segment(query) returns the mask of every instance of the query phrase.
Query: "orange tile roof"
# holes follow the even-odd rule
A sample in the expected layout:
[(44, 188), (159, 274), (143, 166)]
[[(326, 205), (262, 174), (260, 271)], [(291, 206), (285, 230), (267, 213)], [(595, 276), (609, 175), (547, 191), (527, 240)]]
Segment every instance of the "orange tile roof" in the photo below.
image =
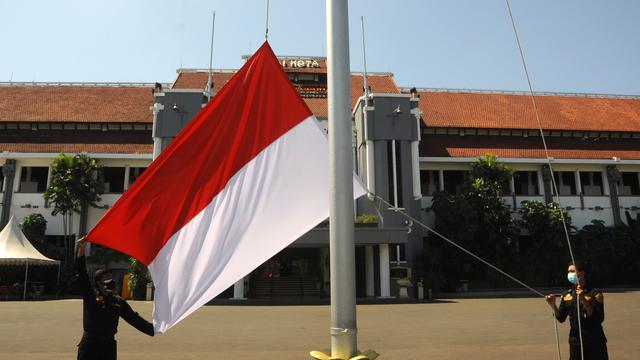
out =
[[(208, 72), (197, 71), (199, 72), (180, 72), (172, 87), (175, 89), (205, 89), (208, 78)], [(235, 71), (221, 72), (215, 70), (212, 74), (213, 89), (215, 94), (228, 82), (235, 73)]]
[(152, 154), (153, 150), (153, 144), (79, 144), (57, 143), (0, 143), (0, 148), (3, 151), (23, 153), (78, 153), (83, 152), (94, 153), (117, 154)]
[(133, 123), (151, 123), (153, 119), (153, 114), (150, 109), (154, 102), (152, 92), (153, 86), (94, 86), (18, 85), (0, 86), (0, 121), (9, 122), (122, 122)]
[(326, 98), (303, 98), (303, 99), (309, 108), (312, 113), (317, 117), (324, 118), (328, 118), (328, 107)]
[[(367, 79), (372, 93), (400, 93), (400, 90), (391, 74), (374, 75), (368, 74)], [(364, 80), (362, 75), (356, 74), (351, 74), (351, 87), (352, 107), (354, 106), (358, 98), (364, 94)]]
[[(510, 129), (538, 129), (530, 95), (463, 92), (448, 92), (428, 91), (420, 93), (420, 107), (423, 113), (423, 121), (427, 126), (434, 127), (483, 128)], [(543, 129), (603, 131), (640, 131), (640, 98), (586, 97), (558, 95), (537, 95), (536, 100)]]
[[(542, 142), (540, 137), (519, 138), (515, 137), (485, 136), (456, 136), (432, 135), (423, 137), (420, 143), (420, 157), (476, 157), (490, 153), (502, 158), (546, 158)], [(547, 144), (549, 151), (549, 156), (559, 159), (611, 159), (615, 157), (627, 160), (640, 160), (640, 141), (628, 139), (586, 141), (575, 139), (548, 137)]]

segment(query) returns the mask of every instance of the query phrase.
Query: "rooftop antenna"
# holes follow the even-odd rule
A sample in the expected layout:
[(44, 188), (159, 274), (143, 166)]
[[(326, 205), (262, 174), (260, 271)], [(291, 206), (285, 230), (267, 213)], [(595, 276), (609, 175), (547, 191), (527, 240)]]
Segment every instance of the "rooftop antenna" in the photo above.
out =
[[(375, 193), (375, 165), (374, 161), (375, 153), (375, 145), (373, 141), (370, 137), (370, 133), (368, 128), (367, 113), (367, 108), (369, 100), (369, 89), (367, 75), (366, 55), (365, 36), (364, 17), (361, 16), (362, 46), (362, 54), (364, 70), (363, 74), (364, 86), (364, 100), (362, 109), (364, 124), (364, 134), (366, 142), (366, 152), (365, 161), (367, 170), (366, 174), (367, 186), (370, 192)], [(369, 196), (372, 201), (373, 199), (369, 194)]]
[(362, 54), (364, 70), (363, 75), (364, 81), (364, 85), (365, 103), (366, 105), (367, 98), (368, 100), (369, 92), (367, 74), (366, 56), (365, 39), (365, 35), (364, 18), (365, 17), (361, 16), (361, 20), (362, 42)]
[(266, 15), (265, 32), (265, 41), (269, 40), (268, 39), (268, 34), (269, 16), (269, 0), (267, 0), (266, 3)]
[(208, 101), (212, 100), (211, 99), (212, 93), (212, 69), (213, 47), (214, 40), (215, 18), (215, 11), (213, 11), (212, 20), (211, 42), (210, 49), (210, 57), (208, 73), (207, 87), (206, 89)]

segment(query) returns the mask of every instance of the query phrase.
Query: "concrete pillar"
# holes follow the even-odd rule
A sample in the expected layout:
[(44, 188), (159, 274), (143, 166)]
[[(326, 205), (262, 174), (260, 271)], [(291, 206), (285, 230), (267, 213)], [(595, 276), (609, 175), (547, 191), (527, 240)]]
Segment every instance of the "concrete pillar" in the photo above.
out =
[(611, 203), (614, 225), (618, 226), (622, 225), (620, 210), (620, 205), (618, 195), (617, 187), (617, 183), (620, 179), (621, 175), (619, 171), (615, 165), (609, 165), (606, 172), (607, 174), (607, 180), (609, 188), (609, 194)]
[(124, 179), (124, 191), (128, 190), (129, 184), (130, 186), (129, 181), (131, 168), (128, 164), (125, 168)]
[(162, 138), (154, 138), (153, 151), (153, 159), (155, 160), (160, 154), (163, 149), (162, 146)]
[(244, 278), (242, 278), (234, 284), (234, 294), (231, 300), (246, 300), (246, 298), (244, 295)]
[(582, 186), (580, 177), (580, 173), (579, 170), (575, 170), (574, 173), (575, 182), (576, 186), (576, 193), (579, 195), (584, 195), (582, 190)]
[[(154, 143), (153, 150), (153, 161), (157, 158), (163, 149), (162, 144), (162, 137), (157, 136), (158, 120), (158, 115), (161, 110), (164, 110), (164, 105), (159, 102), (155, 102), (151, 109), (153, 113), (153, 128), (152, 135)], [(154, 96), (164, 96), (164, 93), (155, 93)]]
[(578, 170), (577, 169), (574, 173), (575, 182), (576, 186), (576, 193), (579, 195), (580, 199), (580, 206), (581, 210), (585, 210), (584, 195), (582, 189), (581, 179), (580, 178), (580, 174)]
[(542, 174), (544, 194), (545, 203), (548, 204), (552, 202), (553, 202), (552, 178), (553, 175), (548, 165), (543, 165), (542, 170)]
[(374, 250), (372, 245), (365, 245), (365, 264), (366, 286), (366, 297), (375, 297), (374, 274)]
[(16, 159), (7, 159), (1, 169), (5, 180), (4, 193), (3, 199), (2, 210), (0, 214), (0, 229), (4, 228), (4, 227), (8, 222), (10, 218), (11, 213), (11, 209), (12, 197), (14, 189), (14, 182), (16, 167)]
[(389, 244), (380, 244), (379, 247), (380, 276), (380, 298), (386, 298), (390, 297), (390, 277), (389, 254)]

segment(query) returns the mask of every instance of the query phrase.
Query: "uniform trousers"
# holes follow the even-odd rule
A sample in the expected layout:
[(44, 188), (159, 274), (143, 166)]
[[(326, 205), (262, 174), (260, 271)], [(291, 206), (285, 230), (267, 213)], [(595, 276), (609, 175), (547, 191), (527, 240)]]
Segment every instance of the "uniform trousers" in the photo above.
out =
[[(608, 353), (606, 343), (586, 343), (586, 341), (584, 345), (585, 355), (584, 360), (608, 360)], [(582, 360), (581, 355), (581, 348), (579, 344), (578, 345), (570, 344), (570, 360)]]
[(113, 337), (105, 336), (97, 336), (85, 332), (81, 341), (78, 346), (77, 360), (117, 360), (117, 343)]

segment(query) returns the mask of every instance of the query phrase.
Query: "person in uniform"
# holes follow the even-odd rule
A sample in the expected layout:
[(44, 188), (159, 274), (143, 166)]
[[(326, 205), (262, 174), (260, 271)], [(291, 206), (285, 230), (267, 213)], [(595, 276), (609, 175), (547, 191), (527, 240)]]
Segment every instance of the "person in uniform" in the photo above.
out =
[(603, 294), (598, 290), (589, 287), (586, 276), (588, 269), (585, 265), (569, 263), (567, 280), (575, 285), (561, 296), (559, 308), (556, 302), (556, 296), (552, 294), (546, 296), (547, 302), (553, 310), (556, 318), (560, 322), (564, 322), (568, 316), (570, 320), (570, 332), (569, 336), (570, 352), (570, 360), (581, 360), (580, 336), (577, 311), (577, 301), (579, 301), (580, 319), (584, 352), (584, 360), (608, 360), (607, 342), (602, 325), (604, 318), (604, 311)]
[(86, 269), (85, 250), (86, 238), (82, 237), (77, 243), (76, 271), (83, 299), (83, 336), (78, 346), (77, 360), (115, 360), (117, 356), (117, 345), (114, 337), (116, 333), (120, 317), (140, 331), (150, 336), (154, 336), (154, 329), (152, 324), (141, 317), (138, 313), (134, 312), (127, 302), (122, 298), (113, 294), (115, 283), (109, 270), (103, 269), (96, 271), (94, 279), (97, 289), (92, 288)]

